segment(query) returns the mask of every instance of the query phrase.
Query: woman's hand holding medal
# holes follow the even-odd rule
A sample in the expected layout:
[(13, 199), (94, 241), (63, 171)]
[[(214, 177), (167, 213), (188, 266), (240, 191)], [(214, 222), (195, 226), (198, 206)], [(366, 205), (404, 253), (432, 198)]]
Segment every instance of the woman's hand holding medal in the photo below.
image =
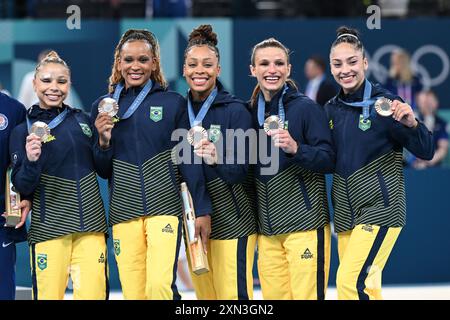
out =
[(112, 133), (112, 130), (114, 126), (113, 118), (107, 113), (99, 113), (97, 116), (95, 123), (95, 126), (99, 134), (99, 143), (100, 147), (105, 149), (109, 147), (110, 142)]
[(418, 124), (413, 111), (410, 105), (406, 103), (403, 103), (395, 99), (392, 103), (393, 118), (397, 121), (398, 121), (404, 125), (411, 128), (415, 128)]
[(26, 139), (26, 144), (25, 146), (27, 157), (30, 162), (34, 162), (38, 160), (41, 154), (41, 150), (42, 144), (41, 137), (33, 133), (29, 134)]
[(208, 165), (212, 165), (217, 164), (218, 160), (215, 144), (207, 139), (203, 139), (198, 142), (198, 143), (194, 145), (194, 151), (196, 155), (203, 158)]
[(274, 142), (274, 146), (280, 148), (286, 153), (292, 154), (296, 154), (298, 149), (298, 145), (296, 141), (292, 138), (288, 130), (282, 129), (272, 129), (267, 132), (267, 135), (272, 137), (272, 138)]

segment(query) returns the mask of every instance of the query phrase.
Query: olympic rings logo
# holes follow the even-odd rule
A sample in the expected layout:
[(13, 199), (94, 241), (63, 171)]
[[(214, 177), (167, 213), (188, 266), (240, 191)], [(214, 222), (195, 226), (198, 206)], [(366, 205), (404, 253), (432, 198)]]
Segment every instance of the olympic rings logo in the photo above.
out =
[[(450, 63), (448, 54), (441, 48), (435, 45), (428, 44), (417, 49), (411, 56), (411, 67), (414, 72), (419, 75), (423, 86), (426, 88), (436, 87), (446, 81), (450, 72)], [(388, 44), (378, 48), (370, 58), (368, 51), (365, 52), (369, 62), (369, 68), (368, 73), (373, 75), (376, 80), (381, 83), (385, 83), (389, 75), (388, 67), (386, 67), (380, 62), (382, 57), (397, 49), (402, 49), (398, 46), (393, 44)], [(421, 58), (427, 54), (436, 55), (442, 64), (439, 75), (432, 76), (425, 66), (420, 63)]]

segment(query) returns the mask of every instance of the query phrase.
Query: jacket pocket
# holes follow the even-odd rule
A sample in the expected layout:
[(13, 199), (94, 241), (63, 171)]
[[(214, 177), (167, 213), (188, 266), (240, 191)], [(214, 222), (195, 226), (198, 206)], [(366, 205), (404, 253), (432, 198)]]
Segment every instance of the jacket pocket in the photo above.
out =
[(232, 200), (234, 205), (236, 214), (238, 219), (241, 217), (241, 211), (239, 206), (238, 203), (234, 190), (232, 185), (228, 185), (229, 191), (231, 195)]
[(175, 169), (171, 160), (167, 161), (168, 167), (171, 183), (172, 182), (174, 189), (177, 190), (178, 194), (180, 192), (180, 188), (177, 182), (176, 174)]
[(45, 222), (46, 214), (46, 210), (45, 191), (45, 185), (41, 183), (39, 186), (40, 192), (39, 191), (40, 209), (40, 222), (43, 223)]
[(303, 197), (307, 211), (311, 209), (311, 203), (309, 198), (308, 195), (305, 183), (302, 176), (300, 174), (297, 176), (299, 183), (299, 184)]
[(388, 207), (389, 206), (389, 202), (388, 191), (384, 178), (380, 170), (378, 170), (377, 173), (377, 175), (379, 183), (383, 198), (384, 203), (384, 207)]

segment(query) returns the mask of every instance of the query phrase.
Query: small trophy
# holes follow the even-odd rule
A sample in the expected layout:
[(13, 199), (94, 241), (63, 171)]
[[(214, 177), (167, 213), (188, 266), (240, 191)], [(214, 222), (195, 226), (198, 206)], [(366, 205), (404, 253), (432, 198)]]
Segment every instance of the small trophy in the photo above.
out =
[(187, 136), (187, 140), (189, 143), (190, 144), (194, 146), (195, 145), (203, 139), (208, 139), (208, 132), (203, 127), (199, 126), (193, 126), (188, 132)]
[(47, 141), (52, 137), (50, 133), (50, 129), (48, 125), (44, 122), (40, 121), (36, 121), (36, 123), (35, 121), (31, 127), (30, 132), (30, 133), (34, 133), (36, 135), (40, 138), (42, 142), (46, 142)]
[(195, 213), (191, 196), (186, 183), (182, 182), (181, 185), (181, 194), (183, 206), (183, 217), (185, 229), (185, 233), (188, 244), (187, 249), (188, 250), (190, 259), (192, 272), (197, 275), (200, 275), (204, 273), (209, 272), (209, 268), (207, 256), (204, 251), (203, 244), (200, 237), (194, 240), (195, 230)]
[(393, 114), (393, 111), (391, 110), (392, 104), (392, 100), (391, 100), (387, 98), (383, 97), (378, 99), (377, 99), (375, 103), (375, 108), (378, 114), (379, 114), (382, 116), (389, 116)]
[(15, 227), (21, 220), (21, 211), (19, 205), (21, 201), (19, 193), (15, 191), (15, 189), (11, 182), (11, 173), (12, 169), (10, 167), (6, 173), (5, 201), (6, 217), (6, 221), (5, 226), (10, 227)]
[(118, 113), (119, 107), (117, 102), (115, 99), (107, 97), (101, 100), (98, 106), (98, 109), (99, 113), (107, 113), (109, 116), (114, 117)]
[(264, 130), (267, 134), (270, 130), (282, 129), (284, 128), (284, 124), (278, 116), (274, 115), (267, 117), (263, 125)]

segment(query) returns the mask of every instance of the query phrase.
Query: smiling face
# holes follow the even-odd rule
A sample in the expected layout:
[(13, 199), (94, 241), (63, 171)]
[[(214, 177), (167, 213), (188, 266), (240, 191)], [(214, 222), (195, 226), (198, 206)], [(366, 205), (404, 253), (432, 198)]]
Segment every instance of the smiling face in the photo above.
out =
[(216, 85), (216, 80), (220, 73), (220, 68), (218, 58), (213, 50), (206, 45), (202, 45), (200, 46), (194, 46), (187, 52), (185, 62), (183, 68), (183, 74), (190, 89), (194, 100), (199, 101), (204, 101)]
[(39, 100), (40, 107), (44, 109), (49, 109), (55, 107), (61, 107), (63, 102), (67, 95), (70, 89), (70, 77), (69, 70), (61, 64), (57, 63), (48, 63), (41, 66), (38, 70), (33, 81), (33, 87)]
[(361, 50), (356, 49), (353, 44), (345, 43), (340, 43), (331, 49), (330, 58), (331, 72), (335, 80), (342, 88), (345, 94), (352, 93), (356, 91), (361, 86), (365, 79), (365, 73), (368, 68), (368, 63)]
[(291, 66), (288, 62), (288, 57), (286, 53), (283, 49), (276, 47), (266, 47), (264, 48), (256, 49), (254, 57), (254, 65), (249, 66), (252, 75), (257, 78), (258, 83), (266, 101), (269, 101), (284, 85), (290, 74)]
[(150, 79), (152, 72), (156, 70), (155, 58), (153, 57), (150, 44), (145, 41), (138, 40), (127, 42), (121, 47), (118, 69), (124, 79), (126, 88), (133, 87), (139, 87), (145, 84)]

